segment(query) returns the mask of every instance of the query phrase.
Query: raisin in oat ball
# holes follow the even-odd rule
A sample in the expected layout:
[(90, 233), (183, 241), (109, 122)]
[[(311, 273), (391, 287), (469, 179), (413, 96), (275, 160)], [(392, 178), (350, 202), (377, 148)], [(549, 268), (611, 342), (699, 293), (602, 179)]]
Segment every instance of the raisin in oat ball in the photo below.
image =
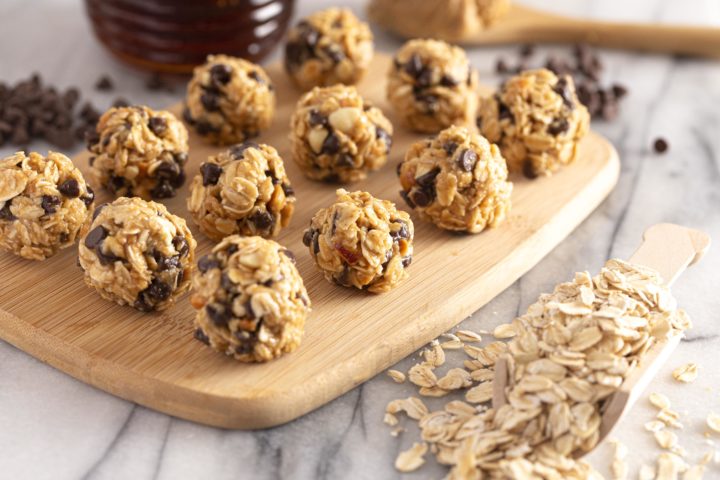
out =
[(477, 122), (481, 132), (490, 141), (499, 145), (512, 173), (522, 172), (528, 179), (551, 174), (564, 165), (572, 163), (577, 155), (578, 143), (588, 131), (590, 118), (587, 109), (578, 100), (572, 78), (568, 75), (558, 77), (549, 70), (542, 69), (524, 72), (507, 80), (496, 94), (481, 101)]
[(316, 86), (328, 86), (340, 83), (349, 85), (357, 83), (367, 70), (372, 59), (374, 49), (372, 32), (367, 24), (359, 20), (349, 9), (330, 8), (313, 14), (301, 21), (289, 31), (285, 54), (285, 68), (289, 75), (301, 89), (308, 90)]
[(417, 39), (408, 41), (397, 53), (389, 73), (387, 88), (387, 98), (400, 116), (410, 128), (418, 132), (433, 133), (452, 125), (472, 125), (476, 113), (478, 102), (478, 76), (471, 66), (464, 51), (460, 48), (437, 40), (423, 40)]
[(303, 242), (308, 248), (315, 262), (327, 280), (343, 286), (366, 289), (374, 293), (382, 293), (390, 290), (408, 277), (406, 269), (412, 262), (414, 230), (413, 224), (408, 213), (397, 209), (393, 203), (375, 198), (370, 193), (359, 191), (350, 193), (343, 189), (337, 189), (337, 201), (329, 207), (319, 210), (312, 219), (309, 227), (304, 233)]
[(283, 162), (276, 149), (270, 146), (248, 142), (237, 145), (210, 158), (200, 166), (200, 174), (194, 178), (187, 204), (190, 213), (202, 232), (216, 242), (231, 234), (256, 235), (264, 237), (276, 236), (289, 222), (293, 212), (295, 203), (294, 192), (285, 171)]
[(163, 199), (175, 196), (177, 190), (185, 181), (184, 165), (188, 157), (188, 136), (186, 128), (172, 113), (165, 111), (156, 111), (144, 106), (130, 106), (110, 109), (103, 114), (98, 122), (95, 133), (88, 138), (88, 148), (93, 155), (90, 159), (92, 175), (98, 183), (117, 196), (138, 196), (144, 199)]
[(187, 291), (190, 286), (196, 243), (184, 220), (168, 212), (164, 205), (138, 198), (120, 197), (111, 203), (98, 206), (93, 216), (85, 224), (79, 246), (79, 262), (84, 272), (85, 283), (94, 289), (104, 298), (122, 305), (129, 305), (141, 311), (159, 311), (170, 307), (178, 296)]
[(302, 279), (295, 265), (294, 254), (276, 242), (255, 236), (247, 237), (233, 235), (226, 238), (213, 248), (212, 252), (199, 260), (197, 273), (193, 276), (193, 292), (191, 303), (197, 311), (195, 321), (195, 338), (210, 346), (217, 351), (244, 362), (265, 362), (295, 350), (299, 345), (303, 335), (305, 322), (310, 310), (310, 301)]
[(406, 154), (405, 159), (398, 167), (398, 174), (402, 188), (401, 195), (410, 207), (419, 213), (422, 218), (431, 221), (441, 228), (460, 232), (477, 233), (488, 227), (494, 227), (502, 222), (510, 208), (511, 202), (512, 183), (507, 181), (508, 172), (505, 161), (496, 145), (490, 143), (480, 135), (462, 127), (450, 127), (433, 138), (415, 143)]
[(336, 85), (331, 87), (316, 87), (301, 98), (291, 119), (291, 146), (294, 159), (305, 175), (314, 180), (336, 181), (344, 183), (365, 179), (369, 171), (380, 169), (386, 162), (392, 142), (393, 126), (380, 110), (364, 101), (355, 88), (351, 86)]
[(260, 132), (271, 125), (275, 108), (275, 92), (269, 76), (260, 66), (242, 59), (224, 55), (210, 55), (204, 65), (196, 67), (187, 88), (186, 104), (183, 115), (186, 122), (192, 126), (199, 135), (211, 144), (228, 145), (244, 141), (257, 136)]
[(23, 151), (0, 160), (0, 249), (13, 253), (27, 259), (42, 260), (73, 244), (92, 207), (95, 196), (92, 189), (85, 181), (82, 174), (67, 156), (50, 151), (46, 157), (32, 151), (27, 157)]

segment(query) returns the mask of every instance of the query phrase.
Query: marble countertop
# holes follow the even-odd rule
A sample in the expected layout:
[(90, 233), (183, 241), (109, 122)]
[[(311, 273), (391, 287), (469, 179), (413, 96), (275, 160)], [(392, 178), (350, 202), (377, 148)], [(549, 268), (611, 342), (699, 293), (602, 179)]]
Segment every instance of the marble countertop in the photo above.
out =
[[(416, 393), (410, 384), (398, 385), (382, 374), (323, 407), (287, 425), (262, 431), (226, 431), (172, 418), (118, 398), (77, 381), (0, 341), (0, 478), (65, 479), (173, 479), (186, 478), (247, 479), (400, 478), (393, 465), (396, 454), (417, 439), (414, 429), (394, 439), (381, 421), (387, 401)], [(537, 297), (579, 270), (597, 271), (607, 257), (628, 257), (639, 243), (643, 230), (654, 223), (669, 221), (699, 228), (720, 240), (720, 62), (615, 51), (601, 51), (606, 64), (605, 82), (619, 81), (631, 89), (617, 121), (592, 125), (614, 143), (622, 159), (622, 173), (616, 189), (585, 222), (532, 270), (461, 325), (471, 329), (491, 329), (496, 324), (509, 321)], [(0, 4), (0, 76), (4, 81), (25, 78), (35, 70), (57, 85), (78, 85), (102, 108), (119, 95), (157, 108), (178, 100), (182, 93), (148, 93), (143, 87), (144, 77), (116, 62), (93, 39), (80, 0), (3, 0)], [(673, 289), (680, 303), (690, 314), (696, 325), (649, 388), (669, 395), (685, 426), (679, 438), (693, 463), (710, 448), (702, 434), (706, 413), (720, 410), (720, 372), (715, 363), (720, 346), (719, 247), (714, 246), (699, 265), (687, 271)], [(655, 0), (555, 0), (552, 10), (599, 18), (720, 25), (720, 8), (714, 0), (687, 2)], [(641, 462), (652, 462), (658, 451), (651, 436), (641, 428), (654, 414), (645, 401), (639, 402), (616, 435), (631, 448), (632, 476)], [(497, 54), (514, 54), (515, 47), (474, 49), (469, 53), (484, 83), (496, 84), (493, 67)], [(670, 377), (672, 369), (689, 361), (700, 363), (700, 375), (695, 383), (681, 386)], [(118, 88), (111, 96), (94, 93), (92, 86), (101, 73), (110, 73)], [(299, 15), (336, 3), (345, 3), (362, 13), (362, 2), (301, 1)], [(432, 460), (411, 478), (441, 478), (446, 470)], [(660, 135), (672, 146), (666, 155), (655, 155), (649, 146)], [(377, 48), (391, 52), (400, 43), (378, 31)], [(606, 472), (609, 449), (601, 448), (591, 458), (592, 463)], [(541, 47), (540, 54), (550, 51), (567, 52), (566, 46)], [(402, 361), (396, 368), (407, 371), (417, 355)], [(707, 478), (718, 478), (720, 471), (715, 465)], [(31, 147), (43, 151), (49, 146), (39, 143)], [(0, 157), (12, 151), (3, 147)]]

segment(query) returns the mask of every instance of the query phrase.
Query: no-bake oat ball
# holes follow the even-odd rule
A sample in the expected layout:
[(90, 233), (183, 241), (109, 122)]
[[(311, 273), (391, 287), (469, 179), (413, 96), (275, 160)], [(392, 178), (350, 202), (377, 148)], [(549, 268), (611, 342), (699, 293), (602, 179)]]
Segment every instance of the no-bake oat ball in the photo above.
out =
[(95, 196), (92, 189), (85, 181), (82, 174), (67, 156), (51, 151), (46, 157), (32, 151), (27, 157), (23, 151), (0, 160), (0, 249), (13, 253), (27, 259), (42, 260), (73, 244), (92, 207)]
[(354, 84), (358, 82), (367, 70), (372, 59), (374, 49), (372, 32), (367, 24), (359, 20), (349, 9), (330, 8), (313, 14), (301, 21), (289, 31), (285, 52), (285, 68), (290, 76), (301, 89), (308, 90), (316, 86), (329, 86), (337, 83)]
[(351, 86), (336, 85), (331, 87), (318, 87), (307, 93), (300, 99), (291, 120), (291, 132), (290, 136), (293, 158), (307, 177), (315, 180), (336, 181), (344, 183), (365, 179), (369, 171), (380, 169), (386, 162), (392, 143), (393, 126), (379, 109), (364, 101), (355, 88)]
[(396, 54), (389, 73), (387, 88), (387, 97), (399, 115), (409, 127), (418, 132), (433, 133), (452, 125), (472, 125), (476, 113), (478, 102), (478, 77), (468, 60), (464, 50), (441, 41), (416, 39), (408, 41)]
[(309, 227), (304, 233), (303, 239), (317, 265), (327, 280), (343, 286), (365, 289), (376, 294), (391, 290), (408, 277), (406, 269), (412, 261), (413, 249), (414, 227), (408, 213), (397, 209), (393, 203), (375, 198), (370, 193), (359, 191), (350, 193), (343, 189), (337, 189), (337, 201), (329, 207), (319, 210), (312, 219)]
[(156, 111), (144, 106), (133, 106), (129, 107), (112, 108), (103, 114), (98, 122), (95, 132), (88, 138), (88, 148), (92, 154), (90, 158), (91, 171), (95, 181), (117, 196), (136, 196), (146, 199), (163, 199), (175, 196), (177, 190), (185, 181), (184, 166), (188, 157), (188, 136), (186, 128), (172, 113), (165, 111)]
[(187, 88), (186, 104), (183, 115), (186, 122), (191, 125), (200, 136), (210, 143), (224, 145), (242, 142), (256, 136), (271, 125), (276, 103), (274, 88), (270, 78), (261, 66), (242, 59), (224, 55), (210, 55), (204, 65), (196, 67)]
[(120, 197), (110, 204), (101, 205), (96, 208), (93, 218), (89, 218), (83, 228), (83, 233), (79, 246), (79, 262), (84, 272), (85, 283), (96, 291), (104, 298), (122, 305), (129, 305), (141, 311), (159, 311), (170, 307), (177, 297), (189, 289), (194, 265), (194, 254), (196, 243), (184, 220), (168, 212), (164, 205), (138, 198)]
[(295, 265), (294, 255), (278, 243), (255, 236), (247, 237), (233, 235), (224, 239), (207, 255), (200, 258), (197, 272), (194, 276), (191, 303), (197, 311), (195, 322), (195, 337), (218, 351), (244, 362), (263, 362), (271, 360), (296, 349), (299, 345), (303, 335), (305, 322), (310, 310), (310, 301), (301, 277)]
[(496, 94), (482, 100), (478, 113), (477, 124), (482, 134), (491, 142), (498, 144), (511, 172), (522, 172), (528, 179), (551, 174), (563, 166), (572, 163), (576, 157), (579, 142), (588, 131), (590, 118), (587, 109), (578, 100), (572, 78), (568, 75), (558, 76), (545, 69), (524, 72), (507, 80)]
[(490, 143), (480, 135), (462, 127), (450, 127), (433, 138), (413, 144), (397, 170), (402, 188), (401, 195), (410, 207), (419, 213), (422, 218), (431, 221), (441, 228), (460, 232), (477, 233), (488, 227), (493, 227), (501, 223), (510, 208), (511, 202), (512, 183), (507, 181), (508, 172), (505, 161), (496, 145)]
[(233, 146), (229, 149), (209, 158), (200, 168), (200, 173), (193, 180), (187, 204), (190, 213), (202, 232), (216, 242), (232, 234), (253, 235), (268, 237), (277, 235), (289, 222), (294, 209), (295, 201), (294, 193), (284, 168), (284, 164), (276, 149), (268, 145), (247, 142)]

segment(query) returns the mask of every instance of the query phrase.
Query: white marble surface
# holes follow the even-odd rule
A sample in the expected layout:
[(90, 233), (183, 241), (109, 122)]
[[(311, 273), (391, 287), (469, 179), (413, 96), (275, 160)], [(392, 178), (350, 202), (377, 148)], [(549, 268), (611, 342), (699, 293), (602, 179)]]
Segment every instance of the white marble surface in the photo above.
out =
[[(396, 385), (382, 374), (311, 414), (285, 426), (258, 432), (225, 431), (171, 418), (106, 394), (47, 366), (7, 344), (0, 341), (0, 478), (63, 479), (160, 478), (269, 479), (273, 478), (310, 479), (333, 478), (371, 479), (399, 477), (392, 465), (397, 451), (413, 443), (414, 430), (395, 440), (381, 421), (387, 401), (414, 393), (409, 385)], [(542, 292), (581, 269), (596, 271), (608, 256), (628, 257), (638, 243), (643, 230), (654, 222), (669, 221), (700, 228), (720, 240), (720, 62), (624, 52), (602, 52), (607, 65), (606, 80), (619, 80), (632, 90), (616, 123), (593, 125), (616, 145), (623, 163), (619, 185), (607, 200), (566, 240), (531, 271), (462, 325), (469, 328), (487, 328), (509, 320)], [(178, 99), (179, 94), (148, 94), (142, 86), (144, 77), (113, 61), (93, 39), (79, 0), (1, 0), (0, 5), (0, 77), (7, 81), (22, 78), (37, 70), (60, 85), (77, 84), (90, 93), (99, 74), (109, 72), (116, 81), (118, 92), (135, 102), (160, 107)], [(696, 326), (649, 389), (666, 393), (684, 416), (686, 427), (679, 437), (694, 462), (707, 448), (701, 435), (705, 416), (710, 410), (720, 411), (720, 374), (716, 364), (720, 347), (720, 301), (718, 296), (720, 247), (713, 248), (700, 265), (687, 272), (674, 288), (681, 305), (691, 313)], [(606, 18), (720, 25), (720, 4), (714, 0), (632, 0), (555, 0), (549, 8), (557, 11)], [(657, 452), (649, 435), (640, 428), (653, 414), (643, 401), (623, 424), (617, 435), (631, 447), (633, 465), (652, 459)], [(491, 69), (496, 55), (511, 48), (472, 50), (471, 56), (485, 83), (496, 83)], [(687, 361), (701, 363), (700, 375), (696, 383), (684, 387), (672, 382), (669, 371)], [(657, 135), (670, 140), (671, 150), (664, 156), (653, 155), (647, 147)], [(411, 478), (441, 478), (445, 470), (432, 462)], [(299, 10), (303, 13), (337, 2), (301, 0)], [(398, 46), (394, 40), (379, 34), (379, 48), (390, 51)], [(591, 460), (600, 467), (607, 462), (607, 452), (601, 449)], [(101, 108), (117, 95), (93, 95)], [(406, 358), (397, 368), (407, 369), (414, 360)], [(362, 1), (348, 2), (360, 13)], [(717, 466), (707, 478), (720, 478)], [(44, 151), (48, 146), (39, 143), (32, 148)]]

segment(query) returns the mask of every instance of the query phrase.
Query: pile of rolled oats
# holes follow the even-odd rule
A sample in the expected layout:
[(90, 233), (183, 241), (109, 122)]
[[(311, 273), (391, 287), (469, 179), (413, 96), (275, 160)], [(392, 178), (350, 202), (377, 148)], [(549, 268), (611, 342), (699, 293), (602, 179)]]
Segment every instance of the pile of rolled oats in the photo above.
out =
[[(420, 395), (443, 396), (454, 390), (465, 390), (465, 401), (451, 400), (442, 410), (430, 411), (418, 397), (390, 402), (384, 421), (397, 428), (400, 411), (418, 422), (423, 442), (400, 454), (395, 466), (402, 471), (410, 471), (422, 465), (426, 451), (432, 452), (439, 463), (451, 467), (449, 479), (496, 478), (602, 478), (590, 465), (575, 458), (593, 449), (597, 445), (603, 405), (619, 387), (647, 350), (660, 339), (679, 333), (692, 326), (684, 311), (676, 309), (676, 302), (655, 271), (618, 260), (610, 260), (594, 278), (586, 272), (578, 273), (573, 281), (558, 285), (552, 294), (545, 294), (520, 317), (495, 329), (496, 338), (512, 338), (507, 343), (496, 340), (485, 346), (478, 346), (481, 335), (461, 333), (446, 335), (447, 341), (435, 341), (423, 352), (424, 361), (410, 368), (408, 379), (420, 387)], [(506, 352), (510, 374), (506, 392), (507, 404), (496, 410), (484, 404), (491, 399), (495, 361)], [(444, 363), (447, 349), (463, 349), (468, 357), (463, 369), (455, 368), (439, 378), (434, 370)], [(663, 433), (658, 441), (670, 448), (658, 470), (674, 468), (673, 446), (678, 444), (671, 434)], [(625, 448), (616, 444), (613, 470), (620, 479), (626, 475)], [(660, 396), (652, 398), (659, 405), (665, 405), (658, 417), (663, 429), (678, 420)], [(396, 381), (403, 380), (399, 372), (390, 374)]]

